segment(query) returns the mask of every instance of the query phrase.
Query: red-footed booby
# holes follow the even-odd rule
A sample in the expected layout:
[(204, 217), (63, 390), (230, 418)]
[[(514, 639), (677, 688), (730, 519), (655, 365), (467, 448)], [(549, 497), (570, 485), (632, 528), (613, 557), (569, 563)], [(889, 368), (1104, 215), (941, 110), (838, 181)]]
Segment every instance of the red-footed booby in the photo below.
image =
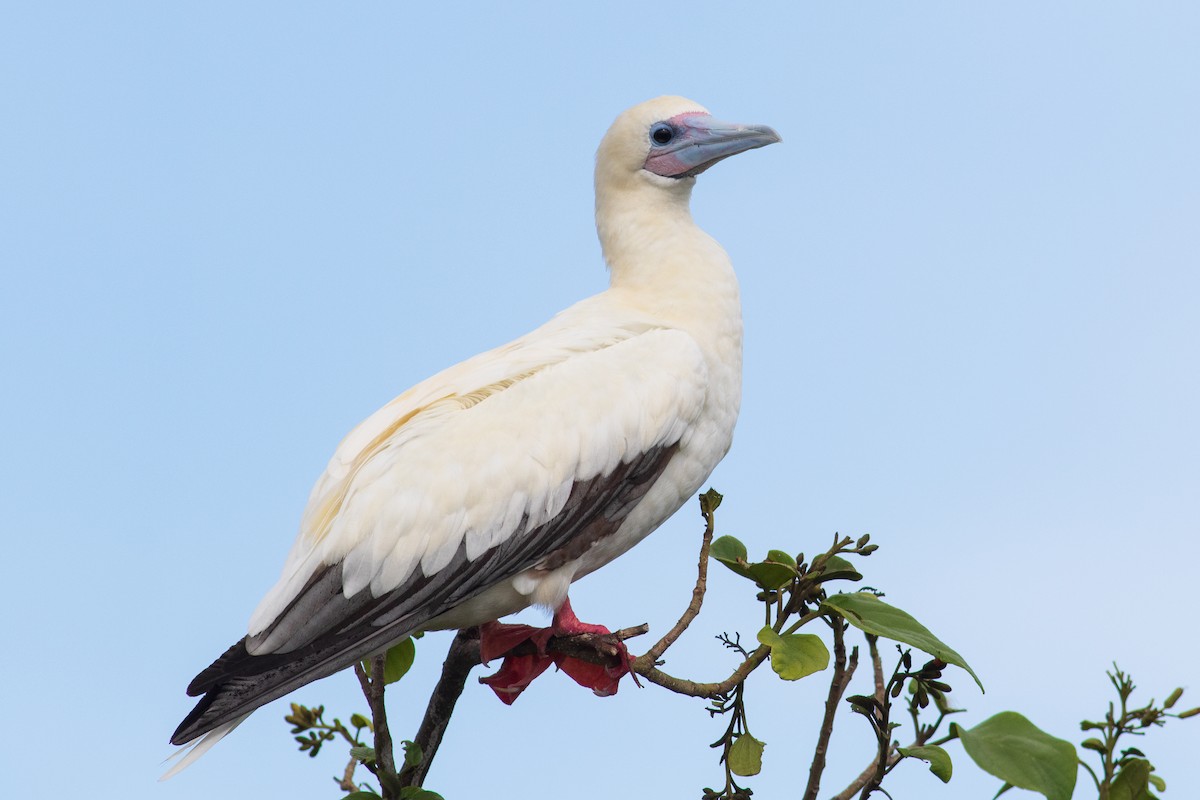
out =
[(737, 280), (726, 252), (691, 220), (689, 202), (696, 175), (726, 157), (781, 140), (771, 127), (720, 123), (698, 104), (680, 97), (659, 97), (621, 113), (600, 143), (595, 166), (596, 226), (611, 280), (608, 290), (575, 304), (526, 336), (456, 365), (414, 386), (365, 420), (343, 440), (314, 488), (280, 578), (254, 611), (246, 636), (191, 681), (187, 694), (203, 697), (170, 738), (176, 746), (196, 742), (168, 775), (185, 767), (260, 706), (316, 679), (335, 673), (421, 630), (475, 627), (535, 604), (553, 610), (556, 633), (605, 630), (578, 622), (566, 598), (570, 583), (615, 559), (653, 531), (698, 490), (730, 447), (740, 401), (742, 324)]

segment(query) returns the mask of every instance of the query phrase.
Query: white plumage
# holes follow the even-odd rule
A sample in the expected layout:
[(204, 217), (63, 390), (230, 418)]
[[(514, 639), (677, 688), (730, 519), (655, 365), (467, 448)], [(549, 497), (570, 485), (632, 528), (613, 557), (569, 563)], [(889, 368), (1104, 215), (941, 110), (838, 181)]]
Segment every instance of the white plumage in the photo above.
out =
[(578, 303), (521, 339), (453, 366), (411, 388), (367, 419), (344, 439), (312, 491), (297, 538), (279, 580), (252, 615), (247, 637), (195, 679), (188, 693), (206, 695), (172, 738), (179, 745), (208, 732), (207, 747), (259, 705), (349, 664), (419, 629), (462, 627), (484, 623), (532, 604), (560, 607), (571, 582), (610, 561), (648, 535), (698, 489), (729, 448), (739, 407), (742, 327), (736, 277), (723, 249), (693, 224), (688, 206), (695, 175), (723, 157), (779, 140), (770, 128), (719, 124), (694, 102), (665, 96), (637, 106), (619, 117), (601, 143), (596, 166), (596, 223), (612, 279), (609, 290)]

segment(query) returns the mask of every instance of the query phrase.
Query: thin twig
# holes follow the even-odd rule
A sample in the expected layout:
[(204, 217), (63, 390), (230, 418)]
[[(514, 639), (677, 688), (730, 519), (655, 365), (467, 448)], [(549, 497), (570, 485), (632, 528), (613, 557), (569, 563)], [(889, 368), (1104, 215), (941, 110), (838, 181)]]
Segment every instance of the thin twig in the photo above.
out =
[(711, 699), (727, 695), (765, 660), (770, 653), (770, 648), (764, 645), (751, 652), (726, 680), (715, 683), (701, 683), (672, 676), (658, 669), (658, 659), (683, 633), (700, 612), (706, 590), (708, 560), (715, 527), (715, 510), (710, 508), (703, 495), (701, 501), (702, 514), (706, 523), (699, 556), (697, 581), (693, 589), (691, 601), (675, 626), (644, 654), (633, 659), (632, 668), (633, 672), (656, 684), (680, 694)]
[(660, 640), (638, 659), (654, 664), (662, 655), (686, 630), (699, 613), (705, 596), (709, 553), (715, 526), (714, 513), (706, 509), (703, 513), (706, 523), (699, 556), (697, 581), (693, 589), (691, 601), (678, 621)]
[(825, 712), (811, 766), (808, 784), (802, 800), (816, 800), (819, 790), (821, 777), (825, 766), (829, 740), (833, 730), (835, 716), (843, 695), (857, 667), (858, 661), (858, 648), (854, 647), (847, 663), (844, 639), (844, 624), (840, 618), (835, 618), (832, 623), (834, 642), (834, 670), (826, 703)]
[(891, 766), (898, 762), (899, 757), (894, 751), (894, 744), (891, 733), (890, 718), (891, 707), (888, 701), (888, 688), (897, 680), (903, 661), (897, 664), (890, 681), (885, 684), (883, 678), (882, 664), (877, 645), (878, 637), (868, 633), (867, 637), (873, 665), (877, 704), (876, 718), (877, 752), (873, 773), (862, 790), (859, 800), (867, 800), (876, 789), (882, 791), (881, 784)]
[(855, 794), (859, 793), (862, 789), (875, 774), (876, 770), (876, 763), (873, 758), (871, 764), (841, 792), (831, 798), (830, 800), (851, 800)]
[[(869, 656), (872, 666), (875, 696), (881, 705), (887, 702), (886, 687), (884, 680), (882, 663), (878, 650), (877, 643), (878, 637), (868, 634), (866, 638), (868, 643)], [(875, 778), (880, 769), (879, 756), (878, 751), (869, 764), (848, 786), (830, 800), (849, 800), (861, 791)], [(889, 748), (883, 765), (884, 769), (899, 760), (899, 756), (891, 753)]]
[(340, 781), (338, 781), (338, 786), (342, 791), (349, 792), (355, 792), (358, 788), (354, 781), (354, 774), (359, 761), (355, 757), (350, 757), (348, 764)]
[(881, 658), (878, 649), (878, 637), (870, 634), (866, 634), (871, 662), (872, 662), (875, 692), (875, 698), (881, 705), (887, 703), (886, 687), (883, 672), (883, 668)]
[(394, 794), (389, 784), (393, 782), (396, 775), (392, 740), (388, 726), (386, 708), (384, 697), (386, 654), (381, 654), (372, 658), (371, 669), (374, 677), (369, 677), (361, 663), (356, 663), (354, 669), (368, 703), (373, 719), (375, 759), (377, 768), (375, 772), (381, 783), (384, 800), (391, 800)]
[[(885, 757), (882, 750), (863, 771), (841, 792), (830, 800), (848, 800), (861, 791), (870, 783), (890, 771), (902, 758), (898, 752), (897, 743), (889, 741)], [(883, 676), (882, 664), (877, 647), (877, 637), (868, 636), (877, 699), (882, 703), (886, 702), (887, 694)], [(917, 733), (909, 748), (928, 744), (948, 714), (957, 713), (957, 710), (943, 711), (939, 709), (939, 715), (932, 725), (926, 726), (919, 725), (915, 716), (913, 721)], [(950, 735), (932, 742), (935, 745), (941, 745), (957, 737)]]
[(770, 648), (764, 645), (751, 652), (749, 656), (726, 680), (716, 683), (700, 683), (675, 677), (661, 671), (652, 663), (647, 663), (644, 656), (634, 660), (634, 671), (648, 680), (677, 693), (696, 697), (713, 698), (727, 695), (737, 684), (741, 682), (765, 660), (770, 652)]
[[(831, 800), (848, 800), (861, 790), (876, 772), (877, 762), (873, 759), (860, 775), (840, 793), (834, 796)], [(926, 736), (918, 736), (907, 746), (910, 748), (926, 744), (931, 736), (932, 730)], [(894, 747), (888, 758), (887, 765), (889, 770), (902, 759)], [(952, 739), (952, 736), (932, 743), (936, 745), (943, 744)], [(932, 727), (934, 731), (943, 719), (944, 715)]]

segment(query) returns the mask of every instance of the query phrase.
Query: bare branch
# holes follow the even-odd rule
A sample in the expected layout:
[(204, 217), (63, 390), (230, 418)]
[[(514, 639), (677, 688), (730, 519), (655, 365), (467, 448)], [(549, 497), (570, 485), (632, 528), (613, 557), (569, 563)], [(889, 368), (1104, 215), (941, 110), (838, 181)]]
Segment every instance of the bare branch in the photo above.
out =
[(887, 698), (885, 682), (882, 663), (878, 648), (878, 637), (870, 634), (866, 634), (871, 661), (872, 662), (875, 692), (875, 697), (881, 705), (887, 703)]
[(697, 581), (693, 589), (691, 601), (678, 621), (665, 635), (640, 658), (650, 663), (656, 662), (669, 647), (674, 644), (700, 612), (706, 590), (707, 572), (710, 548), (715, 528), (714, 513), (702, 502), (702, 511), (706, 524), (702, 539), (699, 557)]
[(414, 742), (422, 751), (422, 759), (417, 764), (405, 767), (399, 775), (401, 784), (405, 786), (422, 786), (439, 748), (457, 701), (463, 690), (470, 671), (480, 663), (479, 632), (477, 627), (459, 630), (451, 644), (443, 665), (442, 674), (431, 696), (422, 722)]
[[(874, 776), (876, 772), (876, 763), (873, 758), (872, 763), (841, 792), (831, 798), (831, 800), (851, 800), (855, 794), (859, 793)], [(889, 760), (889, 766), (899, 760), (899, 756), (894, 754)]]
[(832, 623), (834, 642), (834, 670), (825, 707), (825, 712), (811, 766), (809, 780), (803, 800), (816, 800), (819, 791), (820, 781), (826, 762), (826, 755), (831, 734), (833, 730), (835, 716), (843, 695), (858, 665), (858, 648), (854, 647), (847, 663), (844, 639), (844, 624), (840, 618), (835, 618)]
[(395, 796), (390, 784), (396, 775), (392, 740), (388, 726), (386, 707), (384, 700), (386, 654), (374, 656), (371, 662), (371, 668), (374, 678), (368, 676), (361, 663), (356, 663), (354, 669), (368, 703), (373, 720), (375, 757), (377, 767), (375, 771), (380, 780), (383, 797), (388, 800)]
[(356, 758), (350, 757), (342, 778), (336, 782), (341, 791), (352, 792), (356, 791), (358, 787), (354, 780), (354, 773), (359, 762)]
[(701, 683), (674, 677), (659, 670), (652, 662), (647, 662), (645, 655), (634, 659), (634, 671), (648, 680), (677, 693), (697, 697), (712, 698), (727, 695), (737, 684), (741, 682), (765, 660), (770, 652), (770, 648), (764, 645), (751, 652), (749, 656), (726, 680), (716, 683)]

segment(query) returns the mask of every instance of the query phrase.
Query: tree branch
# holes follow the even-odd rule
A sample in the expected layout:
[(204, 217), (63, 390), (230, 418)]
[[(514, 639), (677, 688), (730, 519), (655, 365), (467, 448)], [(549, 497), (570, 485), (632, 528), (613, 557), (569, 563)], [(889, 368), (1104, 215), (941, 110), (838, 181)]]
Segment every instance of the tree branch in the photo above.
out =
[(826, 755), (837, 709), (858, 664), (858, 647), (853, 648), (848, 664), (844, 640), (844, 624), (840, 618), (835, 618), (832, 623), (834, 642), (834, 670), (825, 707), (825, 712), (811, 766), (808, 784), (802, 800), (816, 800), (819, 791), (820, 781), (826, 762)]
[(371, 662), (373, 678), (368, 676), (361, 663), (355, 663), (354, 670), (367, 701), (371, 712), (374, 730), (374, 748), (376, 756), (377, 773), (385, 800), (391, 800), (394, 794), (389, 784), (396, 774), (392, 740), (388, 726), (386, 708), (384, 697), (386, 654), (374, 656)]
[(634, 671), (648, 680), (677, 693), (696, 697), (711, 698), (727, 695), (737, 684), (741, 682), (766, 659), (770, 652), (770, 648), (764, 645), (751, 652), (749, 656), (726, 680), (716, 683), (700, 683), (675, 677), (663, 672), (651, 663), (647, 663), (644, 656), (634, 660)]
[(351, 756), (341, 780), (336, 782), (341, 790), (349, 793), (356, 791), (358, 787), (354, 780), (354, 774), (359, 763), (358, 759)]
[[(450, 645), (439, 680), (430, 697), (424, 717), (414, 741), (421, 751), (423, 759), (415, 765), (404, 767), (399, 776), (402, 786), (422, 786), (440, 746), (457, 702), (463, 691), (470, 671), (481, 663), (478, 627), (459, 630)], [(561, 653), (581, 660), (604, 665), (610, 664), (620, 654), (616, 643), (649, 632), (648, 624), (618, 630), (610, 634), (582, 634), (552, 637), (546, 645), (546, 652)], [(528, 642), (512, 649), (513, 654), (536, 651), (536, 647)]]
[(714, 513), (702, 502), (702, 513), (706, 523), (699, 555), (698, 572), (697, 580), (693, 589), (691, 601), (678, 621), (659, 641), (636, 660), (653, 666), (662, 655), (684, 632), (700, 612), (706, 590), (707, 571), (709, 559), (709, 553), (715, 526)]
[(873, 671), (875, 694), (875, 698), (881, 705), (887, 702), (886, 686), (883, 674), (883, 668), (881, 658), (878, 649), (878, 637), (871, 634), (866, 634)]
[[(890, 740), (890, 732), (886, 751), (881, 740), (880, 750), (870, 764), (841, 792), (830, 800), (850, 800), (873, 780), (883, 775), (902, 759), (896, 751), (896, 744)], [(887, 690), (883, 674), (883, 666), (877, 645), (878, 637), (868, 634), (867, 639), (872, 667), (876, 698), (882, 705), (887, 702)], [(910, 746), (918, 746), (927, 742), (944, 717), (944, 712), (923, 739), (918, 725), (917, 730), (917, 737)]]
[[(862, 790), (875, 774), (876, 770), (876, 764), (874, 758), (871, 764), (841, 792), (830, 799), (833, 800), (850, 800), (856, 794)], [(897, 756), (894, 760), (898, 760)]]
[(402, 786), (422, 786), (439, 748), (457, 701), (463, 690), (470, 671), (480, 663), (479, 632), (477, 626), (458, 631), (451, 643), (444, 663), (441, 676), (430, 697), (424, 717), (414, 741), (422, 753), (422, 759), (414, 765), (404, 767), (399, 776)]

